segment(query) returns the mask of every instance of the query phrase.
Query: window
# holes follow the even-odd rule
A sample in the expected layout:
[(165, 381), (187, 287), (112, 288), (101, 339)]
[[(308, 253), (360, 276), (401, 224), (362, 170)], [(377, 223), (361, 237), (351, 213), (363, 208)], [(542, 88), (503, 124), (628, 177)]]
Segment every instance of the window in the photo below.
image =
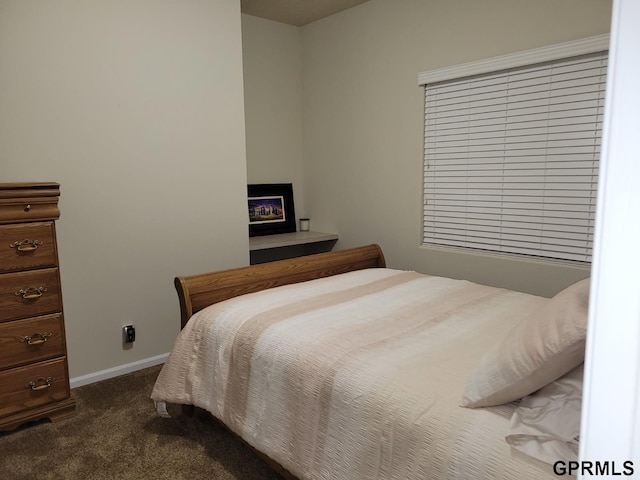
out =
[[(420, 74), (421, 84), (425, 85), (425, 136), (423, 244), (464, 248), (590, 263), (593, 236), (607, 63), (608, 38), (601, 37), (447, 69)], [(574, 54), (566, 59), (566, 51)]]

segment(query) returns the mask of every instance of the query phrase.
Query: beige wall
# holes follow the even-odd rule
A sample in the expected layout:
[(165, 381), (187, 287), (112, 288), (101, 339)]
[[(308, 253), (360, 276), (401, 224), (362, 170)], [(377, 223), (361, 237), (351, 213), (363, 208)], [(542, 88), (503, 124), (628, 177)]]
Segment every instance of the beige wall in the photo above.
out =
[(608, 32), (611, 4), (609, 0), (538, 0), (534, 1), (420, 0), (372, 0), (342, 13), (303, 27), (303, 101), (305, 202), (315, 229), (340, 233), (339, 249), (374, 242), (382, 245), (389, 267), (410, 269), (550, 296), (569, 283), (588, 275), (588, 270), (547, 263), (421, 247), (423, 91), (417, 84), (417, 74), (422, 71), (486, 58)]
[[(57, 226), (71, 377), (83, 375), (169, 352), (179, 328), (178, 300), (173, 285), (173, 276), (248, 264), (246, 176), (240, 10), (237, 0), (200, 1), (196, 0), (57, 0), (53, 1), (1, 0), (0, 11), (0, 181), (58, 181), (61, 185), (61, 217)], [(132, 349), (122, 348), (121, 326), (130, 323), (136, 324), (138, 337)]]
[(247, 152), (247, 174), (249, 183), (293, 183), (295, 204), (297, 217), (305, 216), (303, 192), (302, 131), (302, 51), (301, 28), (242, 14), (243, 58)]

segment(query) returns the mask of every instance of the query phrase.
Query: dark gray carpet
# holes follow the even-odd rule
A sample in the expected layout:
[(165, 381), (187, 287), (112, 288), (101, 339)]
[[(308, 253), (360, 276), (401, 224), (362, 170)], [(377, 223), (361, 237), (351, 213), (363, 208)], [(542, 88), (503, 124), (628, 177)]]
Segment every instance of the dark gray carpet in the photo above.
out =
[(191, 418), (181, 415), (180, 407), (170, 406), (171, 419), (158, 417), (149, 396), (160, 367), (154, 367), (75, 389), (71, 392), (78, 403), (76, 416), (56, 423), (45, 421), (25, 426), (8, 433), (0, 433), (0, 477), (4, 480), (78, 479), (87, 480), (164, 480), (229, 479), (276, 480), (280, 478), (247, 447), (202, 412)]

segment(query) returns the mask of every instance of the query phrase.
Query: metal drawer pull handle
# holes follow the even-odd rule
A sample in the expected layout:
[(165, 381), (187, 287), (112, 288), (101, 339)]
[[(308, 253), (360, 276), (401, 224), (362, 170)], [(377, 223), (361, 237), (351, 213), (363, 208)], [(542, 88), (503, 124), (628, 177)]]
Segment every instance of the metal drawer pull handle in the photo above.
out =
[(52, 336), (52, 332), (46, 332), (44, 333), (34, 333), (30, 336), (25, 336), (20, 339), (21, 343), (26, 343), (29, 345), (40, 345), (46, 342), (48, 338)]
[(24, 299), (30, 300), (40, 298), (43, 294), (43, 293), (47, 291), (47, 287), (28, 287), (26, 290), (22, 289), (15, 293), (16, 296), (20, 296)]
[(17, 241), (9, 245), (11, 249), (15, 247), (18, 252), (31, 252), (37, 250), (38, 246), (43, 244), (43, 242), (36, 240), (31, 241), (30, 239), (25, 239), (19, 242)]
[(33, 391), (40, 391), (48, 388), (51, 387), (53, 381), (53, 377), (41, 378), (43, 377), (39, 378), (35, 381), (30, 381), (28, 387)]

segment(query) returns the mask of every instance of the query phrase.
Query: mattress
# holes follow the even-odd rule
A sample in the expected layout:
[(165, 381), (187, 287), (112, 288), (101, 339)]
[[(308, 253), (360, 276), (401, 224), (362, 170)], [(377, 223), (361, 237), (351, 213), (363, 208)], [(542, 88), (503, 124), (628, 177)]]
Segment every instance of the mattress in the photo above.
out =
[(504, 337), (509, 328), (548, 301), (544, 298), (469, 282), (390, 269), (368, 269), (244, 295), (210, 306), (194, 315), (181, 332), (152, 392), (153, 401), (195, 405), (209, 411), (248, 443), (282, 465), (299, 479), (535, 479), (554, 478), (552, 467), (511, 448), (505, 439), (515, 404), (473, 409), (458, 406), (471, 369), (486, 350)]

